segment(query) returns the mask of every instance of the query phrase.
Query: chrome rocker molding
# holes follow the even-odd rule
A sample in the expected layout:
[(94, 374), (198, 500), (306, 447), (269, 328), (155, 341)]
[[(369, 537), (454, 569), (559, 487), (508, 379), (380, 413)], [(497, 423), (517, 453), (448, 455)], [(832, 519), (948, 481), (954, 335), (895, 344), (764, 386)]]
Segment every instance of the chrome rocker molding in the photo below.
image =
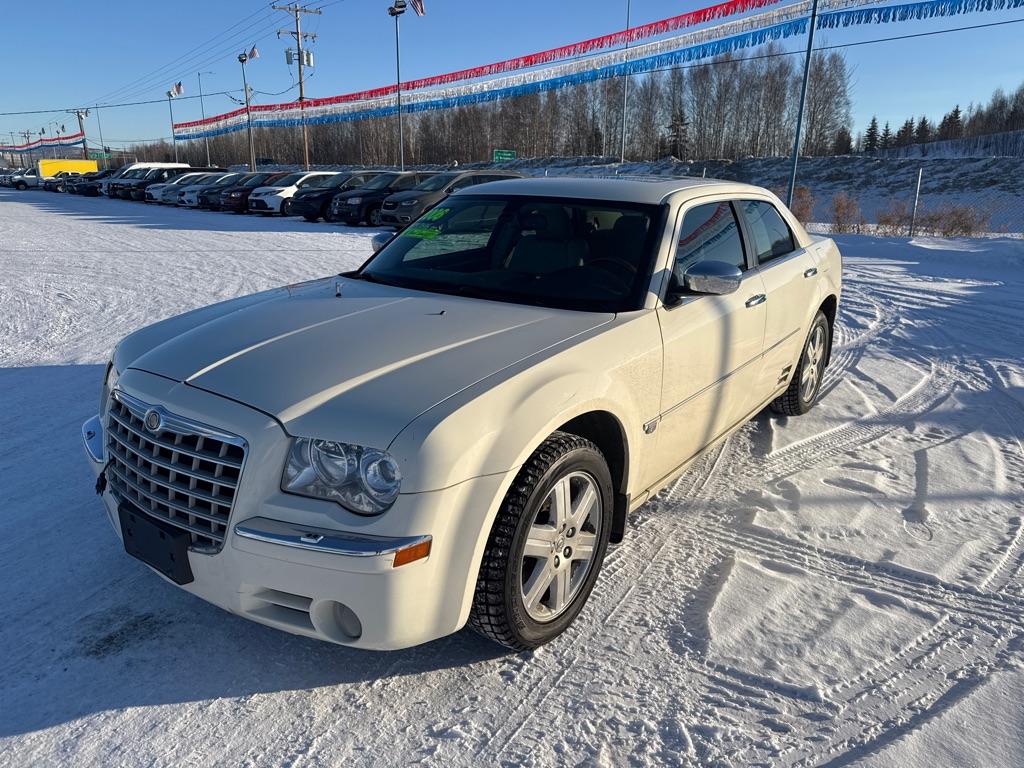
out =
[(244, 538), (301, 549), (351, 557), (374, 557), (394, 554), (400, 550), (431, 540), (429, 535), (399, 537), (385, 537), (307, 527), (262, 517), (254, 517), (236, 524), (234, 530), (236, 535)]

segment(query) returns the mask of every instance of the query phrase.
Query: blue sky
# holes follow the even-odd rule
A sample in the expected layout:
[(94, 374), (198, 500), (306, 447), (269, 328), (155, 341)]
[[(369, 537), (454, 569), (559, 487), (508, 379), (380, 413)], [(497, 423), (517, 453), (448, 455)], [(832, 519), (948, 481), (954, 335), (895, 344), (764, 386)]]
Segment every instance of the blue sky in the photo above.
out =
[[(241, 90), (237, 53), (255, 43), (262, 58), (249, 66), (250, 82), (258, 92), (257, 101), (276, 102), (296, 98), (292, 75), (283, 58), (291, 38), (276, 39), (275, 29), (292, 25), (286, 13), (268, 11), (270, 3), (262, 0), (177, 0), (173, 3), (106, 0), (102, 3), (50, 0), (45, 19), (30, 3), (4, 3), (5, 43), (0, 48), (0, 71), (6, 73), (0, 95), (0, 112), (56, 108), (90, 103), (112, 94), (116, 102), (161, 99), (171, 83), (181, 78), (188, 96), (197, 94), (197, 70), (204, 70), (203, 91)], [(911, 114), (938, 117), (955, 102), (986, 101), (995, 87), (1011, 90), (1024, 80), (1024, 23), (848, 48), (845, 52), (854, 71), (854, 129), (861, 130), (873, 113), (897, 125)], [(404, 15), (402, 25), (403, 78), (408, 79), (486, 63), (616, 31), (625, 25), (625, 0), (519, 0), (501, 3), (464, 0), (426, 0), (427, 16)], [(386, 84), (394, 80), (394, 26), (386, 12), (388, 0), (319, 0), (311, 5), (325, 5), (322, 16), (304, 16), (304, 28), (320, 35), (312, 47), (317, 63), (307, 84), (307, 96), (325, 96)], [(837, 44), (1022, 18), (1024, 11), (970, 14), (936, 21), (894, 23), (818, 33), (816, 44)], [(167, 104), (103, 109), (102, 126), (106, 143), (170, 136)], [(632, 0), (632, 23), (644, 23), (708, 5), (708, 0)], [(71, 128), (73, 116), (59, 115), (0, 116), (0, 137), (8, 141), (9, 131), (36, 130), (55, 119)], [(176, 120), (199, 118), (198, 99), (175, 102)], [(207, 115), (236, 107), (223, 95), (206, 98)], [(98, 125), (90, 116), (86, 130), (94, 140)], [(789, 50), (802, 47), (803, 39), (786, 41)]]

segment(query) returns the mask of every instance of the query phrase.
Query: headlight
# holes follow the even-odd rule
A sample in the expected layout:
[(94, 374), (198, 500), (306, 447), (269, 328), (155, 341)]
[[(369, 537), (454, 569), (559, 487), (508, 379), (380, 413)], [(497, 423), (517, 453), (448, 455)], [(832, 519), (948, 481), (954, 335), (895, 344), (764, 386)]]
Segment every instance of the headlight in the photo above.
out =
[(242, 196), (242, 192), (236, 191), (234, 192), (229, 193), (230, 198), (239, 198)]
[(283, 491), (311, 497), (332, 500), (353, 512), (366, 515), (379, 514), (390, 508), (396, 500), (400, 490), (401, 476), (397, 462), (386, 451), (344, 443), (297, 437), (291, 446), (282, 477), (281, 486)]
[(349, 204), (356, 205), (360, 204), (362, 202), (362, 198), (360, 197), (353, 197), (344, 202), (346, 202)]
[(417, 199), (410, 199), (401, 202), (399, 206), (406, 207), (410, 207), (419, 204), (420, 201)]
[(113, 364), (113, 356), (108, 364), (101, 392), (101, 398), (99, 406), (99, 413), (101, 417), (105, 410), (107, 401), (111, 393), (116, 386), (119, 378), (119, 374)]

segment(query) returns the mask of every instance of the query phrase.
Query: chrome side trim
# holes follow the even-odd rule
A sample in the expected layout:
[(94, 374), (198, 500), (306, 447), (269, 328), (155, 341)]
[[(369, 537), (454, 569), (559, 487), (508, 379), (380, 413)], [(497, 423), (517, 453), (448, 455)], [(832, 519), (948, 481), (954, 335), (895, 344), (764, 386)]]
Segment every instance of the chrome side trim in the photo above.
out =
[(244, 538), (295, 548), (351, 557), (368, 557), (392, 555), (402, 549), (431, 540), (429, 535), (397, 537), (387, 537), (302, 526), (262, 517), (254, 517), (238, 523), (234, 527), (235, 534)]
[(83, 424), (81, 430), (83, 442), (87, 454), (92, 461), (98, 464), (103, 464), (103, 458), (104, 433), (101, 421), (98, 416), (93, 416)]

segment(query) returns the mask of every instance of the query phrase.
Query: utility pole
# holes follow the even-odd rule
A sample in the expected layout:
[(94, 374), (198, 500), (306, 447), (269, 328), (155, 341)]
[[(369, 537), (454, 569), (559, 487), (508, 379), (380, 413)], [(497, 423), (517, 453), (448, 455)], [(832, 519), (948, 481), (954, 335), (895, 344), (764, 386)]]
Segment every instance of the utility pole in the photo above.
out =
[[(278, 38), (283, 34), (292, 35), (296, 41), (298, 74), (299, 98), (303, 140), (304, 166), (307, 171), (310, 167), (308, 133), (308, 128), (305, 117), (304, 70), (306, 63), (305, 57), (308, 52), (304, 51), (302, 44), (305, 39), (316, 41), (316, 34), (301, 32), (301, 14), (308, 14), (320, 15), (322, 10), (303, 7), (296, 4), (281, 6), (273, 4), (272, 9), (288, 12), (294, 16), (295, 30), (278, 30)], [(310, 66), (312, 66), (312, 57), (310, 56)]]
[(808, 38), (797, 119), (787, 197), (787, 207), (792, 207), (795, 190), (804, 109), (812, 56), (813, 39), (817, 16), (818, 0), (812, 0), (812, 7), (808, 30)]
[[(626, 141), (627, 101), (628, 95), (629, 75), (628, 73), (623, 76), (623, 99), (621, 133), (621, 141), (620, 164), (625, 162)], [(628, 49), (629, 45), (628, 34), (631, 22), (631, 0), (627, 0), (626, 7), (626, 29), (627, 37), (625, 46), (624, 64), (628, 63)]]
[(85, 131), (84, 118), (89, 115), (89, 110), (75, 109), (77, 110), (66, 110), (67, 113), (74, 114), (77, 118), (79, 126), (79, 131), (82, 135), (83, 139), (82, 149), (83, 147), (83, 159), (89, 159), (87, 142), (85, 138)]
[(251, 54), (257, 52), (254, 45), (250, 53), (242, 52), (238, 57), (242, 70), (246, 112), (249, 150), (249, 163), (251, 172), (256, 172), (256, 161), (251, 112), (251, 107), (250, 90), (247, 83), (246, 68), (246, 62), (252, 58)]
[(106, 159), (107, 149), (103, 139), (102, 126), (100, 116), (99, 106), (97, 104), (94, 109), (94, 110), (97, 121), (100, 143), (100, 148), (101, 160), (103, 169), (106, 169), (107, 165)]
[(33, 134), (33, 131), (21, 131), (20, 134), (25, 137), (26, 150), (28, 153), (30, 167), (33, 163), (33, 150), (27, 146), (30, 142), (30, 138)]
[[(206, 119), (201, 78), (203, 74), (216, 74), (212, 72), (197, 72), (200, 104), (201, 106), (201, 113), (204, 123)], [(204, 139), (206, 156), (207, 167), (212, 166), (209, 144), (209, 137), (204, 135)]]

